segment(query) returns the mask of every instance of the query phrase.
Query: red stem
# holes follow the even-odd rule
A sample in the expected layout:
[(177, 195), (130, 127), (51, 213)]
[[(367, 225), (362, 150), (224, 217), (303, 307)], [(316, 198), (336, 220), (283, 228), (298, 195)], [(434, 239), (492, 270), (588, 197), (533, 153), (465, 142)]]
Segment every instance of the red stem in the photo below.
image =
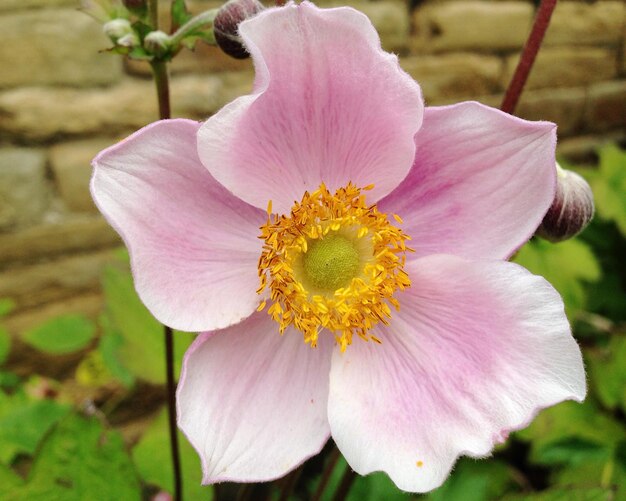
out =
[(507, 90), (501, 106), (501, 110), (512, 115), (515, 110), (524, 87), (541, 45), (550, 22), (551, 17), (558, 0), (542, 0), (539, 5), (538, 9), (531, 32), (525, 45), (517, 67)]
[(167, 393), (168, 417), (170, 443), (174, 477), (174, 490), (173, 497), (175, 501), (182, 501), (182, 479), (176, 419), (176, 405), (175, 398), (176, 386), (174, 366), (174, 356), (173, 333), (170, 327), (164, 325), (164, 331), (166, 355)]
[[(168, 417), (168, 426), (174, 481), (173, 497), (174, 501), (182, 501), (182, 478), (176, 419), (176, 407), (175, 398), (176, 386), (174, 364), (174, 342), (172, 329), (164, 325), (164, 336), (166, 367), (166, 382)], [(159, 113), (159, 118), (163, 120), (171, 118), (169, 82), (167, 63), (155, 59), (151, 64), (156, 87)], [(150, 0), (149, 10), (153, 30), (158, 30), (158, 0)]]

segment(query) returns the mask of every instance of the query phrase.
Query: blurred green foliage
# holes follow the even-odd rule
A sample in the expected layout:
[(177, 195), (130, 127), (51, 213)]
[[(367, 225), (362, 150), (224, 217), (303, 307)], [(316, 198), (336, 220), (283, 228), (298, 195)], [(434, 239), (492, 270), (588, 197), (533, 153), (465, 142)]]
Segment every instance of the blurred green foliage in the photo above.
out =
[[(143, 480), (151, 484), (159, 487), (165, 491), (172, 492), (173, 486), (173, 472), (169, 447), (164, 447), (164, 444), (169, 444), (169, 440), (167, 424), (167, 413), (164, 408), (153, 421), (132, 450), (132, 457)], [(183, 488), (183, 498), (190, 500), (202, 499), (209, 500), (213, 497), (211, 488), (201, 486), (202, 476), (202, 471), (199, 457), (193, 448), (185, 438), (183, 434), (179, 431), (179, 437), (182, 469), (184, 473), (185, 481)]]
[[(127, 259), (123, 257), (106, 270), (102, 280), (106, 306), (95, 322), (80, 315), (64, 315), (20, 334), (20, 341), (47, 355), (77, 356), (74, 376), (61, 381), (35, 375), (22, 377), (1, 366), (10, 362), (12, 341), (1, 320), (14, 309), (9, 298), (0, 301), (0, 500), (88, 500), (119, 500), (149, 499), (160, 491), (172, 492), (172, 474), (165, 412), (162, 399), (137, 413), (142, 421), (140, 433), (127, 440), (111, 423), (124, 422), (119, 416), (137, 406), (136, 399), (152, 388), (163, 388), (165, 369), (162, 327), (143, 306), (133, 288)], [(626, 152), (611, 144), (598, 151), (599, 165), (575, 169), (590, 181), (596, 196), (597, 216), (591, 225), (580, 237), (557, 245), (534, 239), (521, 249), (515, 260), (533, 272), (547, 278), (561, 294), (575, 334), (583, 350), (588, 374), (589, 396), (584, 404), (566, 402), (541, 412), (528, 428), (516, 433), (487, 460), (460, 459), (448, 481), (436, 491), (420, 496), (403, 493), (382, 473), (351, 479), (349, 465), (340, 457), (330, 475), (321, 500), (331, 500), (340, 486), (351, 480), (347, 501), (419, 499), (429, 501), (540, 501), (626, 501), (626, 293)], [(180, 434), (185, 500), (212, 500), (215, 489), (201, 486), (201, 462), (182, 434)], [(315, 493), (332, 454), (329, 449), (306, 464), (288, 499), (307, 500)], [(194, 338), (190, 333), (175, 333), (178, 370), (184, 352)], [(278, 500), (285, 484), (279, 481), (264, 487), (264, 494)], [(232, 494), (239, 488), (226, 486), (224, 492)], [(254, 487), (247, 496), (254, 500)]]
[(82, 315), (68, 314), (57, 317), (46, 323), (28, 331), (22, 335), (22, 339), (35, 348), (45, 353), (56, 354), (72, 353), (86, 347), (93, 338), (96, 332), (96, 327), (94, 323)]

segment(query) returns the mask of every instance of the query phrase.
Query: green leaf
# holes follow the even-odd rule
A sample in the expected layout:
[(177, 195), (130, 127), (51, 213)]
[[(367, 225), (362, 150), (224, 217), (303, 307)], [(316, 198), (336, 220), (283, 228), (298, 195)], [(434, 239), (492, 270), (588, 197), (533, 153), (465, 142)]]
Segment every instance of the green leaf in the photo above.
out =
[(462, 458), (457, 464), (450, 476), (442, 486), (425, 497), (427, 501), (446, 501), (450, 500), (479, 501), (500, 499), (513, 485), (511, 471), (506, 464), (494, 459), (477, 461), (469, 458)]
[(602, 404), (608, 408), (613, 410), (620, 406), (626, 413), (626, 332), (611, 335), (607, 346), (590, 348), (586, 350), (587, 365), (591, 373), (590, 381), (597, 396)]
[(348, 501), (375, 501), (379, 500), (392, 501), (400, 501), (410, 499), (410, 495), (398, 489), (385, 473), (374, 473), (363, 477), (357, 476), (351, 488), (347, 497)]
[(530, 460), (534, 463), (545, 465), (563, 465), (570, 464), (575, 465), (588, 460), (609, 460), (616, 454), (618, 441), (626, 440), (626, 429), (619, 423), (601, 413), (595, 404), (591, 400), (587, 400), (584, 404), (579, 404), (569, 401), (542, 411), (528, 428), (516, 433), (517, 438), (531, 442)]
[(554, 471), (550, 479), (552, 484), (561, 486), (587, 488), (603, 487), (604, 488), (626, 488), (626, 464), (614, 458), (607, 460), (586, 460), (585, 462)]
[(584, 243), (575, 239), (555, 244), (550, 243), (537, 238), (521, 248), (515, 259), (517, 263), (523, 266), (533, 273), (544, 277), (556, 288), (563, 298), (567, 311), (570, 316), (583, 309), (586, 301), (585, 284), (599, 279), (601, 274), (599, 265), (591, 249)]
[(75, 374), (76, 382), (85, 387), (98, 388), (112, 382), (116, 379), (108, 368), (104, 361), (101, 351), (97, 350), (93, 350), (86, 354), (82, 359), (76, 369)]
[(1, 464), (0, 465), (0, 499), (8, 499), (8, 495), (15, 495), (19, 489), (23, 488), (24, 481), (9, 468)]
[(153, 60), (153, 55), (149, 54), (142, 46), (137, 46), (132, 48), (127, 54), (131, 59), (149, 61)]
[(503, 501), (611, 501), (615, 500), (613, 491), (609, 488), (596, 487), (587, 489), (571, 488), (556, 488), (547, 490), (539, 493), (528, 494), (510, 495), (500, 499)]
[(589, 285), (587, 289), (587, 308), (592, 312), (611, 319), (616, 322), (626, 322), (626, 296), (623, 285), (626, 281), (626, 269), (623, 258), (626, 254), (626, 240), (622, 235), (614, 222), (604, 220), (597, 216), (580, 238), (591, 246), (602, 267), (602, 279)]
[[(163, 326), (156, 320), (152, 316), (139, 299), (135, 291), (130, 272), (111, 266), (105, 269), (103, 281), (107, 313), (109, 318), (111, 329), (121, 335), (122, 341), (118, 344), (116, 352), (122, 364), (135, 376), (149, 382), (160, 384), (165, 382), (165, 356), (163, 336)], [(174, 332), (176, 370), (179, 371), (184, 352), (193, 340), (193, 334)]]
[(7, 389), (11, 390), (16, 388), (20, 384), (20, 380), (19, 376), (11, 372), (4, 371), (0, 371), (0, 389)]
[(35, 460), (24, 488), (5, 497), (4, 501), (57, 499), (67, 501), (79, 501), (96, 499), (133, 501), (141, 499), (139, 483), (130, 458), (124, 447), (122, 436), (117, 431), (106, 431), (98, 420), (93, 418), (89, 419), (75, 414), (70, 414), (58, 424), (43, 443)]
[(103, 364), (114, 379), (121, 383), (124, 387), (129, 388), (134, 384), (135, 378), (128, 368), (125, 367), (118, 352), (119, 348), (123, 345), (124, 341), (122, 336), (111, 324), (110, 318), (103, 314), (100, 319), (100, 324), (102, 328), (102, 335), (99, 343), (98, 350), (101, 355)]
[(142, 21), (139, 20), (132, 23), (131, 25), (133, 29), (137, 34), (142, 42), (147, 35), (154, 30), (152, 26)]
[(11, 346), (11, 340), (10, 336), (8, 332), (4, 327), (0, 325), (0, 366), (4, 363), (8, 356), (10, 352)]
[(55, 423), (68, 412), (69, 406), (50, 400), (31, 400), (24, 392), (20, 391), (12, 395), (7, 395), (0, 391), (0, 463), (10, 464), (18, 454), (33, 455), (40, 441)]
[[(163, 409), (151, 424), (132, 451), (132, 456), (138, 471), (143, 481), (148, 484), (153, 485), (171, 493), (173, 492), (173, 473), (170, 453), (168, 427), (167, 410)], [(181, 464), (183, 479), (183, 498), (193, 500), (211, 500), (213, 496), (213, 488), (209, 486), (201, 486), (202, 476), (202, 469), (198, 455), (183, 435), (179, 431), (179, 440), (181, 456)]]
[(171, 6), (172, 32), (177, 30), (181, 26), (191, 19), (192, 17), (187, 8), (184, 0), (173, 0)]
[(96, 332), (96, 326), (92, 321), (82, 315), (76, 314), (67, 314), (55, 318), (35, 328), (25, 332), (22, 336), (23, 340), (40, 351), (52, 354), (61, 354), (74, 352), (84, 348), (88, 345), (93, 338)]
[(0, 301), (0, 317), (6, 316), (7, 315), (12, 312), (15, 308), (15, 303), (12, 299), (8, 298), (1, 298)]
[(593, 190), (597, 212), (602, 218), (615, 221), (622, 234), (626, 235), (626, 192), (626, 151), (621, 150), (615, 145), (606, 145), (598, 150), (600, 161), (598, 171), (590, 173), (588, 177)]

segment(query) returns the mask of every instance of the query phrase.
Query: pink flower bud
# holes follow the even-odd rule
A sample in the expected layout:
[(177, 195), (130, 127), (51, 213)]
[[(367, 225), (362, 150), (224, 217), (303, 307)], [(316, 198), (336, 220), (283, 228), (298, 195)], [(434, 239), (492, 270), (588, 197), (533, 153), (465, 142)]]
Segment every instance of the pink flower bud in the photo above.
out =
[(227, 54), (237, 59), (244, 59), (250, 57), (238, 33), (238, 27), (241, 22), (255, 15), (263, 9), (263, 5), (256, 0), (230, 0), (221, 7), (216, 16), (213, 23), (215, 40), (221, 49)]
[(139, 16), (144, 16), (147, 12), (147, 0), (122, 0), (124, 7), (129, 11)]
[(536, 233), (540, 237), (555, 243), (569, 239), (581, 232), (590, 222), (594, 213), (594, 205), (593, 194), (589, 185), (584, 178), (575, 172), (563, 169), (557, 163), (557, 185), (555, 197), (551, 205)]
[(147, 4), (146, 0), (122, 0), (123, 5), (128, 9), (131, 10), (144, 9), (146, 8)]

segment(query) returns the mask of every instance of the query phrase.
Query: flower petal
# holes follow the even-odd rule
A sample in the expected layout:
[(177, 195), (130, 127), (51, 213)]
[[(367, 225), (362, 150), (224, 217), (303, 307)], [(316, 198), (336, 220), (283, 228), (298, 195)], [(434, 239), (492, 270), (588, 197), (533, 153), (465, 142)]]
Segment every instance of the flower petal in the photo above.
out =
[(264, 312), (254, 314), (242, 323), (224, 330), (199, 336), (187, 352), (177, 394), (179, 425), (201, 457), (204, 471), (203, 483), (226, 481), (248, 482), (269, 480), (280, 477), (320, 451), (330, 435), (327, 417), (328, 380), (332, 343), (320, 343), (316, 350), (305, 344), (300, 333), (289, 328), (281, 337), (275, 322)]
[(508, 257), (533, 234), (552, 202), (555, 192), (555, 159), (556, 125), (546, 122), (529, 122), (474, 102), (467, 102), (450, 106), (426, 108), (423, 126), (416, 137), (417, 151), (413, 168), (403, 183), (391, 194), (379, 203), (380, 211), (399, 214), (405, 222), (403, 228), (412, 238), (417, 257), (438, 253), (447, 253), (470, 258), (502, 259)]
[(258, 286), (257, 261), (262, 247), (257, 237), (266, 216), (263, 212), (237, 199), (215, 181), (199, 161), (196, 150), (196, 134), (199, 123), (187, 120), (168, 120), (154, 123), (99, 154), (93, 162), (92, 194), (100, 210), (125, 241), (130, 253), (135, 286), (142, 300), (159, 321), (176, 329), (193, 331), (226, 327), (253, 313), (260, 301), (256, 292)]
[(202, 161), (216, 179), (239, 197), (264, 210), (271, 198), (275, 210), (280, 213), (288, 212), (295, 200), (300, 200), (305, 190), (316, 190), (323, 181), (332, 192), (350, 181), (360, 187), (375, 184), (374, 190), (368, 193), (368, 200), (374, 202), (394, 189), (409, 171), (415, 152), (414, 135), (420, 127), (423, 105), (419, 86), (400, 69), (396, 56), (383, 52), (376, 32), (366, 16), (350, 8), (321, 10), (309, 2), (265, 11), (240, 25), (240, 32), (255, 62), (257, 74), (254, 94), (238, 98), (208, 120), (199, 131), (199, 153)]
[(458, 455), (484, 456), (511, 431), (525, 427), (539, 410), (566, 399), (583, 400), (585, 393), (585, 377), (580, 350), (572, 337), (559, 294), (544, 280), (509, 262), (473, 262), (450, 256), (441, 255), (415, 260), (406, 265), (414, 285), (399, 298), (402, 306), (389, 327), (375, 330), (383, 345), (355, 341), (343, 355), (335, 353), (332, 362), (329, 401), (329, 419), (333, 438), (351, 466), (361, 475), (382, 469), (404, 491), (425, 492), (438, 487), (446, 478)]

